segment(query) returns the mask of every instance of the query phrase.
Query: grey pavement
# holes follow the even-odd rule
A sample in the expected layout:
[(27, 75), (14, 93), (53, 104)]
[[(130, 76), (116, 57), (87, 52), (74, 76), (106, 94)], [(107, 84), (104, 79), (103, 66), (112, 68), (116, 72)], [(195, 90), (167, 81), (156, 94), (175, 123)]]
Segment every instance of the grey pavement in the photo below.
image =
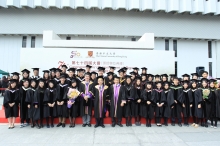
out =
[(39, 129), (27, 127), (23, 128), (19, 128), (19, 125), (14, 125), (17, 126), (13, 129), (7, 129), (7, 124), (0, 124), (0, 145), (23, 145), (21, 146), (30, 145), (47, 145), (45, 146), (54, 145), (60, 145), (58, 146), (72, 144), (75, 146), (81, 145), (79, 146), (110, 146), (114, 145), (121, 146), (161, 146), (159, 145), (168, 146), (195, 146), (193, 145), (206, 146), (208, 145), (213, 146), (220, 146), (220, 127), (216, 129), (199, 127), (200, 128), (186, 127), (171, 126), (165, 127), (158, 127), (154, 125), (150, 128), (145, 127), (144, 125), (137, 127), (138, 126), (126, 127), (117, 127), (113, 128), (109, 125), (106, 125), (106, 128), (82, 127), (78, 125), (74, 128), (69, 128), (68, 125), (64, 128), (45, 128)]

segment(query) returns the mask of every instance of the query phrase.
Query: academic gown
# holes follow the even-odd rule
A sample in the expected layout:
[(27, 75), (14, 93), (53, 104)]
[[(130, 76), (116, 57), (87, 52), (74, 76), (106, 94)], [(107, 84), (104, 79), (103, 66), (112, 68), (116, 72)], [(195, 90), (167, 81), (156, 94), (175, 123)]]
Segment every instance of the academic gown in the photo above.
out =
[[(45, 91), (44, 98), (44, 100), (43, 100), (45, 104), (44, 111), (44, 115), (45, 119), (47, 117), (56, 117), (57, 115), (56, 104), (57, 92), (56, 88), (51, 89), (49, 88), (48, 87)], [(55, 101), (54, 107), (49, 107), (48, 103), (53, 104)]]
[(97, 85), (93, 88), (94, 100), (94, 114), (95, 118), (101, 118), (105, 117), (106, 104), (106, 100), (109, 98), (108, 87), (109, 86), (104, 85), (102, 89), (101, 89), (99, 85)]
[[(134, 87), (131, 92), (132, 92), (132, 96), (134, 96), (134, 107), (133, 105), (134, 111), (133, 116), (136, 117), (140, 115), (141, 115), (141, 111), (143, 104), (142, 103), (143, 99), (142, 98), (142, 93), (143, 91), (140, 87), (139, 89)], [(138, 100), (140, 99), (142, 101), (139, 103), (136, 101)]]
[[(160, 104), (163, 103), (162, 92), (164, 91), (161, 89), (156, 89), (154, 90), (155, 94), (155, 103), (158, 104), (156, 103)], [(162, 117), (163, 115), (163, 105), (162, 107), (158, 107), (156, 104), (155, 109), (155, 116), (158, 117)]]
[(182, 105), (183, 102), (182, 97), (183, 92), (182, 90), (182, 86), (178, 86), (172, 85), (170, 88), (172, 93), (174, 97), (174, 101), (175, 100), (178, 102), (174, 104), (174, 106), (171, 111), (171, 116), (173, 117), (177, 117), (177, 118), (181, 119)]
[(163, 90), (162, 94), (161, 92), (162, 100), (163, 104), (164, 102), (163, 109), (163, 117), (168, 118), (172, 117), (171, 116), (171, 108), (174, 104), (174, 99), (173, 94), (170, 89), (166, 90)]
[(44, 101), (44, 97), (45, 89), (43, 89), (39, 87), (35, 90), (34, 97), (34, 105), (38, 105), (38, 106), (36, 109), (34, 106), (33, 115), (33, 120), (35, 121), (41, 119), (45, 118), (44, 117), (44, 109), (45, 103), (42, 101)]
[[(70, 117), (75, 118), (78, 116), (78, 112), (79, 100), (80, 97), (78, 96), (75, 100), (74, 104), (72, 104), (72, 105), (69, 109), (68, 107), (69, 112), (68, 110)], [(69, 86), (71, 87), (68, 87), (67, 92), (68, 93), (70, 89), (74, 89), (79, 90), (78, 87), (72, 88), (74, 87)], [(69, 99), (66, 93), (65, 98), (68, 102)]]
[(211, 101), (211, 117), (215, 117), (220, 118), (220, 93), (219, 95), (220, 91), (219, 93), (220, 90), (218, 89), (214, 89), (210, 88), (211, 92), (212, 92)]
[(60, 82), (59, 78), (54, 78), (53, 80), (55, 81), (54, 86), (54, 87), (58, 87), (57, 86)]
[(191, 117), (192, 115), (192, 111), (190, 105), (193, 104), (192, 90), (189, 88), (185, 89), (183, 89), (183, 102), (185, 106), (184, 108), (183, 106), (183, 116), (186, 117)]
[[(201, 107), (202, 105), (202, 112), (203, 116), (202, 117), (204, 118), (209, 119), (211, 115), (211, 102), (212, 92), (210, 91), (210, 93), (207, 99), (204, 99), (203, 97), (203, 93), (202, 92), (204, 89), (205, 88), (202, 88), (198, 89), (198, 95), (196, 96), (200, 96), (201, 99), (202, 97)], [(210, 89), (209, 90), (211, 89), (207, 88), (206, 89)]]
[[(147, 92), (146, 88), (143, 92), (142, 96), (143, 102), (143, 106), (141, 114), (143, 118), (144, 117), (149, 119), (153, 119), (154, 115), (154, 108), (156, 104), (155, 101), (155, 92), (152, 90), (148, 90)], [(151, 103), (152, 104), (147, 104), (147, 101), (150, 101)]]
[(192, 111), (192, 115), (198, 118), (203, 118), (203, 111), (202, 107), (200, 108), (197, 107), (199, 106), (197, 105), (202, 104), (203, 100), (202, 95), (198, 88), (193, 89), (192, 87), (191, 91), (192, 89), (193, 104)]
[(59, 83), (56, 88), (57, 93), (56, 102), (59, 101), (57, 102), (62, 102), (62, 101), (64, 102), (63, 105), (57, 105), (56, 103), (57, 112), (57, 116), (60, 117), (68, 117), (68, 113), (67, 100), (65, 97), (67, 93), (68, 88), (68, 84), (63, 84)]
[[(84, 81), (80, 83), (79, 88), (80, 94), (81, 92), (79, 99), (80, 97), (79, 101), (80, 111), (80, 116), (84, 116), (85, 114), (92, 115), (92, 104), (93, 92), (92, 94), (94, 84), (92, 84), (94, 83), (90, 81), (87, 86), (85, 81)], [(85, 95), (89, 95), (91, 97), (89, 98), (88, 99), (86, 103), (86, 100), (84, 98)]]
[(125, 84), (125, 89), (126, 103), (124, 109), (124, 111), (123, 116), (126, 117), (133, 117), (134, 115), (134, 109), (135, 107), (134, 98), (135, 97), (134, 94), (133, 90), (134, 92), (134, 88), (131, 83), (130, 85)]
[(34, 104), (34, 97), (35, 89), (34, 88), (30, 88), (27, 90), (25, 102), (28, 104), (30, 104), (30, 108), (28, 108), (28, 118), (33, 118)]
[(19, 90), (19, 94), (20, 108), (20, 118), (23, 119), (27, 119), (28, 117), (28, 109), (27, 105), (28, 105), (26, 101), (26, 96), (27, 98), (26, 94), (27, 96), (27, 90), (28, 92), (29, 88), (24, 88), (22, 85), (22, 88), (21, 86)]
[(75, 76), (71, 77), (70, 77), (66, 79), (66, 85), (67, 83), (69, 87), (73, 85), (70, 84), (72, 84), (72, 80), (75, 79), (77, 83), (78, 86), (78, 81)]
[[(9, 90), (5, 90), (4, 98), (3, 103), (5, 110), (5, 116), (6, 118), (13, 117), (18, 117), (19, 113), (18, 115), (19, 110), (18, 112), (19, 96), (19, 90), (17, 89), (13, 89)], [(10, 108), (9, 103), (15, 103), (13, 107), (11, 107)]]
[(19, 86), (20, 87), (24, 86), (23, 85), (24, 80), (28, 80), (30, 84), (30, 78), (23, 78), (21, 81), (20, 79)]
[(116, 117), (115, 118), (121, 119), (122, 117), (123, 108), (121, 106), (122, 101), (126, 102), (124, 101), (126, 101), (125, 92), (125, 87), (121, 85), (120, 84), (118, 95), (115, 96), (114, 93), (115, 95), (114, 90), (114, 84), (110, 86), (109, 93), (110, 97), (109, 95), (110, 103), (110, 117), (112, 118)]

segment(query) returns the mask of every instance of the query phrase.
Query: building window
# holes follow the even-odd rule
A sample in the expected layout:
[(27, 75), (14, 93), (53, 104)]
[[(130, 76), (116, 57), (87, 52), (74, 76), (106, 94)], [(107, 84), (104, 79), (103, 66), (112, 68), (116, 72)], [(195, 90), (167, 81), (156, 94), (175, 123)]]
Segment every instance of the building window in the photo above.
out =
[(173, 49), (175, 52), (175, 57), (177, 57), (177, 40), (173, 40)]
[(169, 40), (165, 40), (165, 50), (168, 51), (169, 51)]
[(31, 48), (35, 48), (35, 36), (32, 36), (31, 39)]
[(175, 76), (177, 76), (178, 66), (177, 65), (177, 61), (175, 61)]
[(212, 76), (212, 62), (209, 62), (209, 75)]
[(26, 48), (27, 40), (27, 36), (23, 36), (22, 41), (22, 48)]
[(131, 38), (131, 41), (136, 41), (136, 38)]
[(208, 58), (212, 58), (212, 42), (210, 41), (208, 41)]
[(67, 36), (69, 37), (66, 37), (66, 40), (71, 40), (71, 37)]

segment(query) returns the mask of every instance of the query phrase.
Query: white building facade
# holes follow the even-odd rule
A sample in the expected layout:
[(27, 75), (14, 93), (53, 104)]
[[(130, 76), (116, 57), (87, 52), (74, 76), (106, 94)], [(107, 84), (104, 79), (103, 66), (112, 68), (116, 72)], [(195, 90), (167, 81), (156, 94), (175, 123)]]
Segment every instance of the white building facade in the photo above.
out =
[[(43, 48), (43, 30), (52, 30), (63, 39), (80, 40), (106, 40), (129, 41), (136, 41), (145, 33), (154, 33), (155, 39), (155, 46), (154, 50), (158, 50), (175, 51), (175, 61), (173, 64), (176, 69), (176, 74), (180, 76), (185, 73), (191, 73), (196, 72), (196, 67), (202, 66), (214, 77), (220, 77), (220, 0), (0, 0), (0, 69), (10, 72), (16, 71), (19, 72), (20, 48), (24, 47), (31, 48)], [(158, 58), (158, 62), (155, 62), (155, 65), (163, 61)], [(146, 62), (146, 67), (148, 66), (148, 62)], [(137, 63), (139, 61), (137, 56)]]

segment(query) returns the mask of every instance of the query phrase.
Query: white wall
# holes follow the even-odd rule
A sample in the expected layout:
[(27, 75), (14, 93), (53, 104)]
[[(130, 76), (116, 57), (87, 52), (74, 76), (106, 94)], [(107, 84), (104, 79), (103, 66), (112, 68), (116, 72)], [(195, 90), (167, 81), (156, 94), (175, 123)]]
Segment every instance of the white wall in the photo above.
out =
[[(176, 60), (178, 63), (178, 76), (180, 76), (185, 73), (192, 73), (196, 71), (195, 68), (198, 66), (204, 66), (205, 70), (209, 71), (208, 64), (208, 62), (213, 62), (213, 77), (220, 77), (220, 64), (219, 66), (220, 58), (220, 42), (212, 42), (212, 59), (208, 58), (208, 41), (188, 40), (177, 40), (177, 56)], [(20, 59), (19, 57), (20, 49), (22, 45), (22, 36), (0, 36), (0, 48), (1, 56), (0, 65), (0, 69), (7, 71), (12, 72), (16, 71), (19, 72), (19, 63)], [(165, 50), (165, 39), (164, 39), (158, 38), (160, 39), (155, 39), (155, 50)], [(35, 43), (36, 48), (42, 48), (42, 35), (40, 36), (36, 36), (36, 45)], [(173, 52), (173, 41), (171, 38), (169, 41), (169, 50)], [(27, 47), (30, 47), (31, 36), (27, 36), (28, 40), (27, 41)], [(95, 36), (96, 39), (101, 40), (105, 40), (108, 38), (104, 37), (104, 38), (100, 36)], [(124, 38), (123, 38), (117, 37), (119, 38), (110, 38), (113, 40), (124, 40)], [(95, 39), (92, 37), (85, 37), (81, 36), (81, 38), (86, 39)], [(66, 39), (66, 37), (62, 36), (61, 39)], [(74, 39), (78, 39), (76, 36)], [(127, 41), (130, 40), (129, 38)]]
[(220, 29), (219, 25), (220, 21), (219, 17), (206, 15), (207, 16), (198, 15), (178, 14), (152, 13), (147, 12), (143, 13), (136, 12), (118, 11), (103, 11), (95, 10), (97, 11), (85, 10), (53, 10), (25, 9), (27, 10), (19, 9), (0, 9), (0, 20), (2, 20), (0, 24), (0, 34), (42, 34), (44, 30), (52, 30), (58, 34), (68, 34), (72, 35), (76, 34), (87, 35), (98, 35), (141, 36), (145, 33), (154, 33), (156, 37), (186, 38), (218, 39), (220, 39), (220, 34), (219, 36)]

